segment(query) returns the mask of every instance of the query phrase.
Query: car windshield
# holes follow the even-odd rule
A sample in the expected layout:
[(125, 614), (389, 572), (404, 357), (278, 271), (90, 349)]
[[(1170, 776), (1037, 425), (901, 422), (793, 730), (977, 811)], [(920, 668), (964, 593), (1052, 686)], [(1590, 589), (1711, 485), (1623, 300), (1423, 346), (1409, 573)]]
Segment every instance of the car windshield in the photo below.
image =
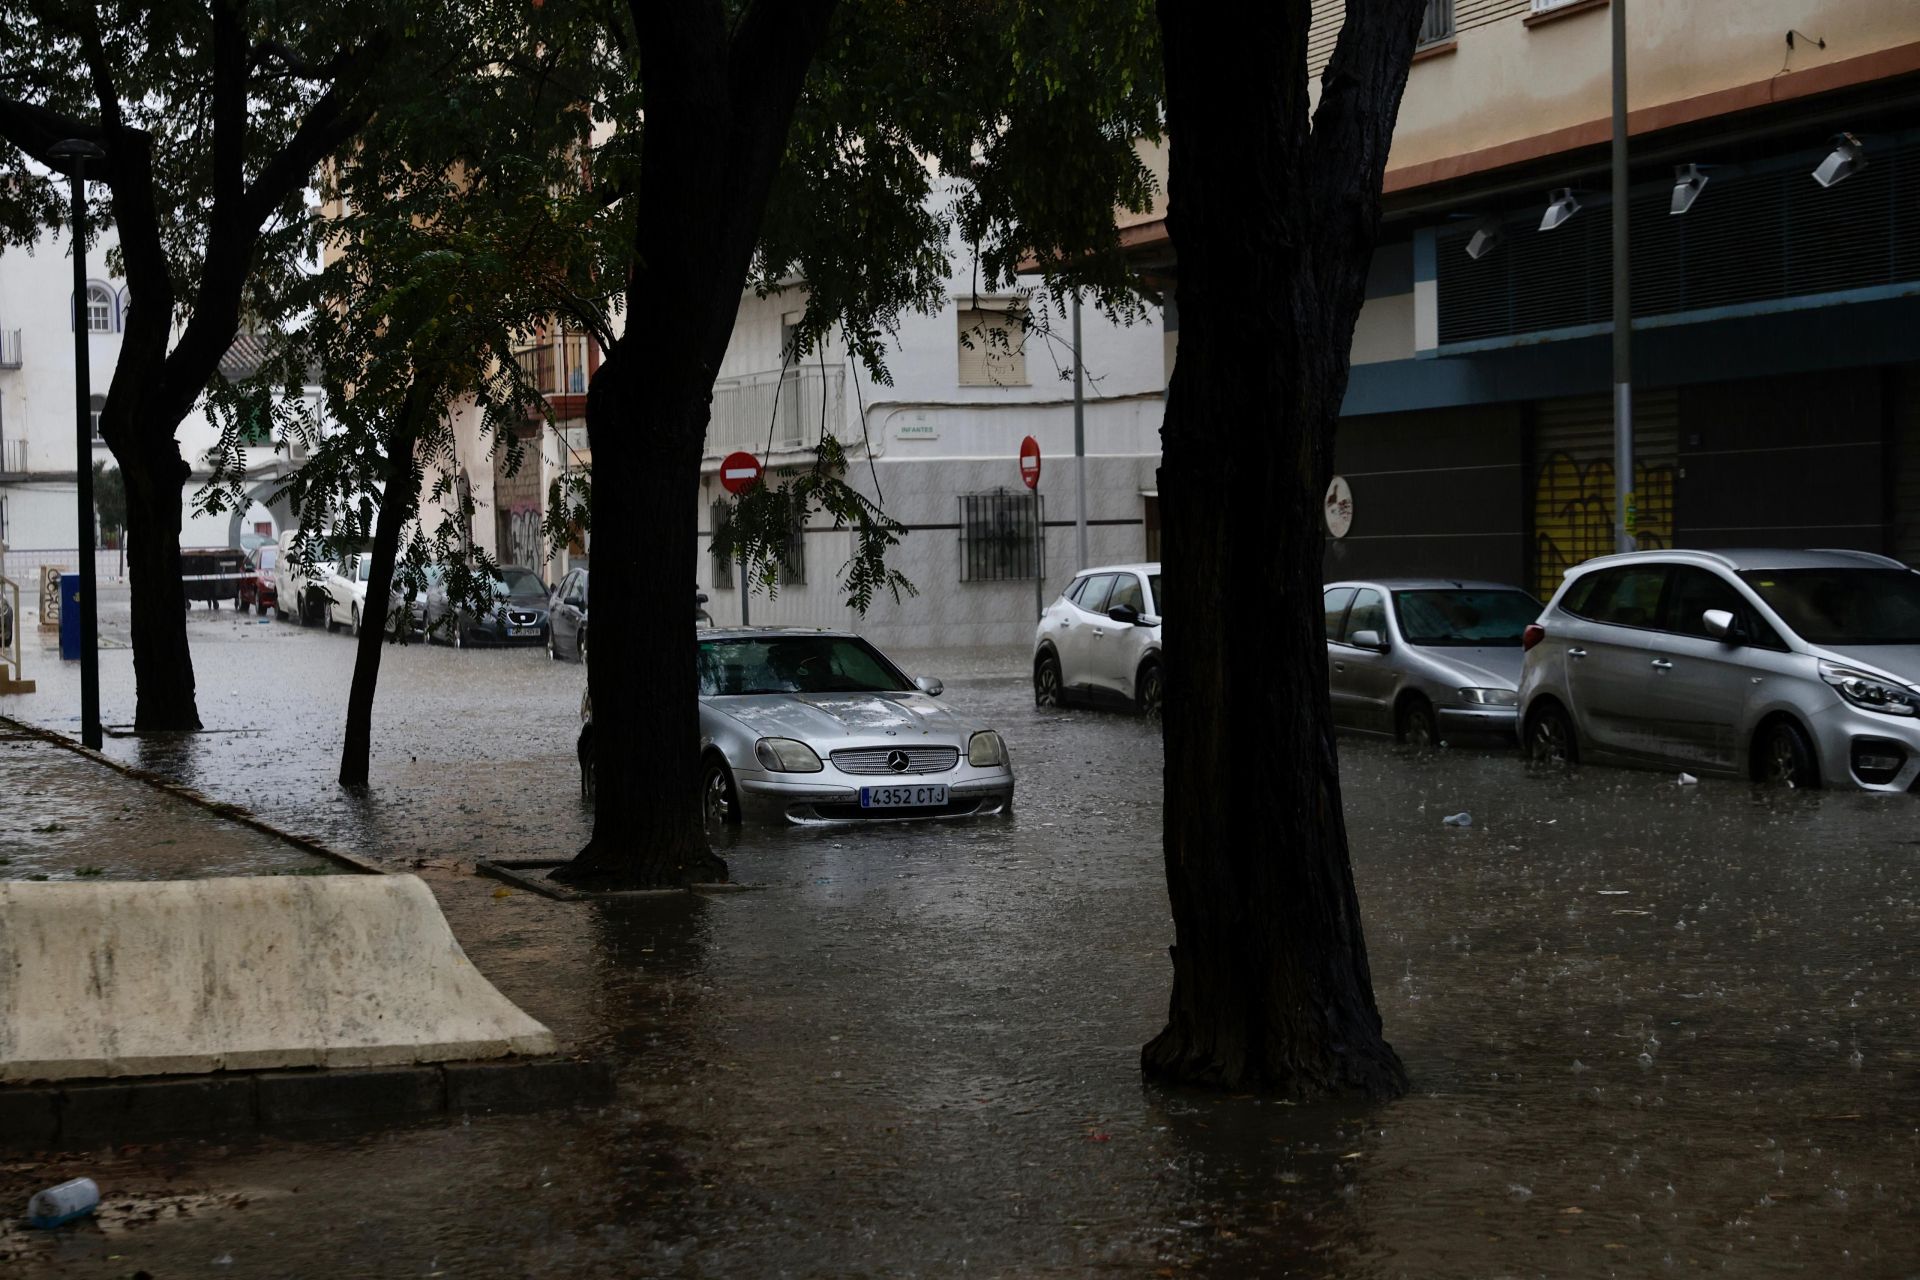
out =
[(1520, 645), (1525, 628), (1539, 617), (1541, 605), (1524, 591), (1495, 589), (1418, 589), (1392, 592), (1400, 630), (1408, 643), (1423, 646), (1507, 647)]
[(256, 566), (259, 572), (270, 572), (274, 567), (277, 559), (278, 547), (262, 546), (256, 553)]
[(824, 636), (759, 636), (701, 641), (697, 656), (700, 696), (724, 696), (781, 693), (907, 692), (916, 688), (910, 680), (862, 639)]
[(496, 597), (515, 599), (545, 599), (545, 589), (536, 575), (525, 569), (509, 568), (502, 570), (502, 579), (494, 583), (494, 593)]
[(1834, 645), (1920, 644), (1920, 573), (1894, 568), (1833, 568), (1742, 571), (1739, 576), (1803, 639), (1813, 644)]

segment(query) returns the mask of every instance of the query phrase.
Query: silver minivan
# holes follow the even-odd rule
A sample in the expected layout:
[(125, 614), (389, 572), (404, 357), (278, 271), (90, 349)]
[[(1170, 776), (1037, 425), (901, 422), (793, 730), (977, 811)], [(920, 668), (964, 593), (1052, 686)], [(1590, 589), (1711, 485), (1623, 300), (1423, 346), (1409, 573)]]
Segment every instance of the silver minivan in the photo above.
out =
[(1388, 735), (1417, 746), (1432, 745), (1449, 732), (1514, 734), (1524, 629), (1540, 614), (1540, 602), (1523, 590), (1499, 583), (1433, 579), (1383, 579), (1329, 583), (1323, 590), (1331, 712), (1337, 727)]
[(1528, 635), (1520, 698), (1528, 755), (1545, 762), (1608, 759), (1762, 780), (1785, 786), (1851, 785), (1878, 791), (1920, 790), (1920, 574), (1889, 558), (1856, 550), (1643, 551), (1594, 559), (1572, 571)]

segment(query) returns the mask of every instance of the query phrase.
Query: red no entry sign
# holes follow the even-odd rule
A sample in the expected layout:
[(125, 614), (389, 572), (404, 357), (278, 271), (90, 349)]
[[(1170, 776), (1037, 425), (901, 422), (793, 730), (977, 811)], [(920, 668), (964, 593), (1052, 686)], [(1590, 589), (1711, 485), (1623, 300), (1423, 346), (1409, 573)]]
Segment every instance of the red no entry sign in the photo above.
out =
[(752, 453), (737, 451), (728, 455), (721, 463), (720, 476), (723, 486), (730, 494), (739, 495), (759, 480), (762, 470), (760, 462)]
[(1029, 489), (1036, 489), (1041, 476), (1041, 456), (1039, 444), (1031, 435), (1022, 441), (1019, 458), (1019, 466), (1022, 479)]

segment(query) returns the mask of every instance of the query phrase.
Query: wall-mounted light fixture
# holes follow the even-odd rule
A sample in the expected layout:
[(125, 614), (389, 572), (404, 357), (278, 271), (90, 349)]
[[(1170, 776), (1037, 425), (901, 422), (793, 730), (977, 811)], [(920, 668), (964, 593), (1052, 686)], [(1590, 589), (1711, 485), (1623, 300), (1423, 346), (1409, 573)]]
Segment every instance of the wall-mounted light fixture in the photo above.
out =
[(1684, 214), (1692, 205), (1708, 181), (1708, 177), (1697, 164), (1691, 163), (1675, 167), (1675, 182), (1672, 193), (1670, 209), (1670, 215)]
[(1858, 138), (1850, 133), (1839, 133), (1832, 139), (1833, 149), (1814, 171), (1812, 177), (1823, 187), (1832, 187), (1865, 167), (1867, 163), (1864, 153), (1864, 146)]
[(1469, 258), (1477, 261), (1498, 247), (1504, 241), (1504, 232), (1496, 222), (1490, 218), (1482, 221), (1476, 225), (1465, 247), (1465, 251)]
[(1571, 188), (1563, 188), (1555, 190), (1539, 226), (1539, 231), (1547, 231), (1557, 228), (1578, 212), (1581, 207)]

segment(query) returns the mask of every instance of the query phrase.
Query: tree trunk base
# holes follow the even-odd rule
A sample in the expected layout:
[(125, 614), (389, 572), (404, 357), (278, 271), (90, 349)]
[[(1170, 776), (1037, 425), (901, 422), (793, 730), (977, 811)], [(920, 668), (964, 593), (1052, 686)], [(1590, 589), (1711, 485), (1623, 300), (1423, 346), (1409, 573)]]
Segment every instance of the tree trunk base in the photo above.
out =
[(729, 876), (726, 860), (710, 852), (677, 859), (609, 859), (595, 856), (595, 842), (590, 840), (573, 862), (556, 868), (547, 877), (554, 882), (585, 892), (612, 892), (636, 890), (685, 888), (694, 885), (727, 883)]
[(1337, 1048), (1330, 1056), (1315, 1062), (1267, 1062), (1254, 1046), (1227, 1043), (1216, 1037), (1200, 1039), (1188, 1025), (1171, 1023), (1142, 1048), (1140, 1063), (1143, 1075), (1154, 1083), (1232, 1093), (1254, 1093), (1305, 1103), (1352, 1101), (1385, 1102), (1405, 1095), (1410, 1087), (1407, 1073), (1396, 1052), (1383, 1040)]

